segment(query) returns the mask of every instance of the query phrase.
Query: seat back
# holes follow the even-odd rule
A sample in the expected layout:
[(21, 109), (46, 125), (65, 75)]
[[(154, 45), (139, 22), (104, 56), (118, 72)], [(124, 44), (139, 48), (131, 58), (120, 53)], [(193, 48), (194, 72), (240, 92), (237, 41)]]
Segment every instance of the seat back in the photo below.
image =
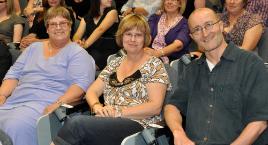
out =
[(0, 145), (12, 145), (13, 144), (11, 139), (10, 138), (6, 133), (1, 130), (0, 131)]
[(49, 145), (52, 141), (53, 138), (57, 133), (62, 126), (62, 123), (58, 118), (55, 113), (51, 113), (47, 115), (45, 115), (43, 116), (38, 119), (37, 124), (37, 129), (38, 145)]
[(263, 62), (268, 62), (268, 31), (266, 27), (264, 31), (264, 32), (261, 37), (261, 38), (258, 43), (257, 45), (258, 51), (258, 55), (265, 61)]

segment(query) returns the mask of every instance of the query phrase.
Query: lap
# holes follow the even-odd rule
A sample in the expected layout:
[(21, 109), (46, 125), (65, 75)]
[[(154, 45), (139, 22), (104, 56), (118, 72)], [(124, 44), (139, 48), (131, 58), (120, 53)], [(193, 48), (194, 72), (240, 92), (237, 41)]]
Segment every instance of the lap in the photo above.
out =
[(63, 141), (67, 145), (69, 144), (76, 145), (82, 144), (85, 145), (90, 143), (95, 145), (108, 144), (112, 145), (112, 144), (116, 145), (120, 144), (123, 139), (127, 136), (140, 131), (144, 128), (138, 123), (129, 119), (121, 118), (96, 117), (90, 116), (77, 116), (66, 122), (64, 126), (60, 131), (54, 142), (56, 145), (59, 144), (64, 145)]

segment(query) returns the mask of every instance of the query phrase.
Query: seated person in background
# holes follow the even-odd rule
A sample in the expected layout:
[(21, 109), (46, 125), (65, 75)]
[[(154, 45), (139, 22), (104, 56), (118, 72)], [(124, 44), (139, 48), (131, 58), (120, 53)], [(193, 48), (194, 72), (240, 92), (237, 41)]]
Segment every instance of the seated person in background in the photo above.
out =
[(90, 4), (92, 0), (65, 0), (67, 6), (72, 8), (76, 15), (79, 20), (87, 14), (90, 8)]
[[(199, 145), (203, 144), (210, 145), (252, 145), (258, 139), (267, 139), (268, 136), (261, 136), (264, 138), (259, 138), (263, 132), (267, 128), (268, 112), (268, 80), (268, 71), (266, 71), (262, 60), (252, 53), (241, 49), (232, 42), (228, 44), (225, 42), (223, 34), (223, 24), (219, 19), (218, 15), (212, 10), (207, 8), (201, 8), (195, 10), (190, 16), (188, 20), (192, 38), (204, 52), (201, 58), (190, 63), (178, 81), (178, 86), (173, 95), (165, 107), (164, 112), (165, 120), (168, 126), (173, 133), (175, 145)], [(185, 121), (186, 125), (185, 131), (182, 127), (182, 121)], [(182, 120), (181, 114), (186, 115), (186, 120)], [(258, 142), (258, 145), (264, 145), (268, 143)]]
[(9, 48), (3, 40), (0, 40), (0, 67), (1, 65), (0, 70), (0, 86), (1, 84), (3, 79), (6, 73), (10, 67), (12, 63), (12, 60), (10, 52), (8, 50)]
[(36, 13), (42, 12), (44, 10), (42, 6), (42, 0), (28, 0), (28, 1), (27, 5), (23, 11), (23, 15), (25, 15), (26, 16), (29, 23), (30, 28), (33, 24), (34, 17)]
[(149, 22), (150, 27), (151, 31), (152, 42), (151, 46), (152, 48), (147, 47), (146, 49), (145, 47), (145, 52), (149, 54), (149, 55), (153, 55), (157, 57), (161, 57), (161, 58), (164, 63), (168, 63), (172, 61), (173, 60), (180, 58), (183, 54), (188, 53), (188, 49), (187, 47), (190, 41), (189, 32), (187, 21), (182, 15), (185, 9), (186, 4), (185, 0), (161, 0), (163, 1), (162, 6), (163, 12), (160, 16), (155, 14), (150, 17), (148, 22)]
[[(29, 31), (30, 34), (29, 34), (22, 39), (20, 46), (20, 48), (24, 49), (30, 45), (31, 43), (39, 41), (43, 41), (43, 39), (47, 39), (48, 37), (48, 35), (45, 24), (44, 23), (44, 15), (45, 15), (47, 10), (51, 7), (55, 7), (60, 6), (66, 7), (65, 2), (65, 0), (43, 0), (43, 4), (42, 2), (43, 7), (43, 11), (36, 13), (36, 14), (33, 21), (33, 25)], [(71, 36), (69, 37), (72, 37), (74, 28), (75, 17), (72, 10), (68, 9), (67, 10), (69, 11), (72, 21), (73, 21), (72, 24)]]
[(248, 51), (253, 51), (256, 47), (261, 37), (264, 28), (263, 21), (258, 15), (247, 12), (245, 8), (246, 8), (247, 4), (247, 0), (225, 0), (226, 11), (221, 15), (221, 20), (223, 21), (224, 25), (224, 33), (225, 39), (227, 42), (231, 41), (235, 43), (238, 46)]
[(268, 1), (266, 0), (248, 0), (248, 3), (246, 9), (249, 13), (256, 14), (257, 14), (261, 17), (264, 22), (266, 27), (268, 27)]
[(161, 4), (161, 0), (129, 0), (122, 6), (121, 13), (125, 16), (129, 14), (132, 13), (140, 14), (146, 16), (148, 18), (153, 14), (159, 9)]
[(23, 18), (17, 15), (16, 14), (14, 7), (14, 5), (13, 0), (0, 0), (0, 39), (5, 41), (6, 45), (7, 44), (11, 42), (20, 42), (22, 37), (24, 22)]
[(202, 8), (207, 7), (212, 9), (218, 13), (222, 13), (223, 9), (223, 1), (225, 0), (194, 0), (194, 4), (196, 9), (198, 8)]
[(70, 40), (71, 25), (72, 23), (68, 10), (63, 7), (54, 7), (48, 10), (44, 18), (49, 36), (49, 40), (34, 43), (27, 48), (20, 56), (7, 73), (1, 86), (0, 91), (0, 129), (10, 136), (13, 142), (13, 145), (37, 145), (36, 120), (44, 114), (52, 112), (64, 103), (69, 103), (80, 100), (85, 91), (94, 80), (95, 76), (95, 67), (93, 58), (83, 49), (78, 45)]
[[(158, 122), (162, 120), (160, 114), (165, 96), (166, 90), (169, 84), (169, 78), (164, 66), (160, 59), (151, 56), (144, 53), (144, 48), (150, 44), (150, 29), (145, 18), (140, 15), (129, 15), (124, 17), (119, 26), (116, 36), (116, 38), (118, 45), (122, 46), (126, 52), (126, 56), (115, 58), (117, 59), (111, 61), (100, 74), (96, 80), (87, 91), (86, 98), (91, 108), (96, 114), (96, 116), (87, 116), (83, 115), (74, 117), (67, 121), (59, 132), (57, 136), (53, 141), (55, 145), (71, 144), (72, 145), (119, 145), (125, 137), (142, 130), (150, 125)], [(105, 102), (103, 106), (99, 101), (99, 97), (103, 94)]]
[(121, 13), (122, 6), (129, 0), (115, 0), (116, 8), (119, 13), (120, 11), (120, 15)]
[[(88, 51), (88, 53), (94, 58), (98, 70), (102, 70), (106, 65), (106, 61), (109, 55), (116, 53), (118, 51), (118, 47), (115, 41), (115, 34), (118, 28), (119, 18), (118, 19), (118, 14), (115, 8), (112, 7), (112, 1), (95, 0), (91, 2), (89, 14), (82, 18), (78, 28), (73, 38), (73, 40), (79, 44)], [(85, 38), (86, 40), (83, 39)]]

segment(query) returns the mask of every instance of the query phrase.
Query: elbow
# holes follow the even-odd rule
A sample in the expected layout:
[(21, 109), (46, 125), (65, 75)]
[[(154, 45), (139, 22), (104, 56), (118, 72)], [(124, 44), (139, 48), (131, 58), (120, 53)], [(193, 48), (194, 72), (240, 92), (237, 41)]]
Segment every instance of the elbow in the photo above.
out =
[(266, 128), (267, 130), (268, 122), (268, 121), (262, 121), (261, 124), (261, 130), (260, 128), (261, 134)]
[(175, 47), (174, 48), (174, 52), (178, 52), (182, 50), (183, 48), (183, 44), (180, 40), (176, 40), (174, 41)]
[(162, 109), (162, 105), (158, 107), (153, 107), (152, 114), (152, 116), (159, 115), (161, 114)]

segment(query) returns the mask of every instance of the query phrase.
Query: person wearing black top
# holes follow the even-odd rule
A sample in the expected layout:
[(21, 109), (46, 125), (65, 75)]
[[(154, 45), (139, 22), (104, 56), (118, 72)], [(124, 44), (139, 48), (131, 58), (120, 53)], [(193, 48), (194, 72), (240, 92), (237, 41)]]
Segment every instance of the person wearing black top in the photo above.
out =
[(118, 51), (118, 47), (115, 41), (115, 34), (118, 28), (119, 19), (118, 14), (118, 13), (114, 7), (112, 7), (112, 1), (93, 0), (95, 1), (91, 1), (91, 7), (89, 12), (86, 16), (82, 18), (79, 26), (73, 38), (73, 40), (79, 44), (88, 51), (89, 54), (94, 58), (96, 65), (99, 70), (102, 70), (106, 65), (106, 61), (109, 55), (116, 53)]
[[(35, 16), (33, 22), (33, 26), (30, 28), (29, 33), (31, 34), (29, 34), (22, 39), (20, 46), (20, 48), (24, 48), (28, 47), (31, 43), (38, 41), (40, 41), (40, 39), (47, 39), (48, 37), (48, 36), (45, 24), (44, 23), (44, 16), (47, 10), (51, 7), (62, 6), (66, 7), (65, 2), (64, 0), (50, 1), (52, 0), (43, 0), (43, 6), (44, 10), (42, 12), (38, 12)], [(73, 22), (72, 25), (71, 37), (73, 36), (74, 32), (75, 24), (74, 26), (75, 19), (74, 12), (70, 9), (67, 8), (67, 9), (70, 13), (71, 18)]]

